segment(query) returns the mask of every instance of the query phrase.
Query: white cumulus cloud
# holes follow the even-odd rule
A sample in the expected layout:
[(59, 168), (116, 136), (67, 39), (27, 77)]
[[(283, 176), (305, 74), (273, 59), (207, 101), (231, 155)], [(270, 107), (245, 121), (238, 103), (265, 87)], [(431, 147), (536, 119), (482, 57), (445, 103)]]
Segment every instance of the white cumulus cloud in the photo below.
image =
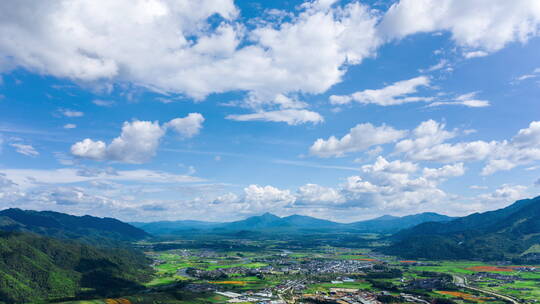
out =
[(402, 0), (392, 5), (385, 15), (379, 27), (380, 33), (388, 39), (402, 38), (410, 34), (443, 31), (447, 31), (451, 33), (453, 39), (459, 45), (470, 50), (465, 57), (479, 57), (485, 54), (480, 51), (489, 52), (497, 51), (509, 43), (514, 42), (524, 43), (539, 34), (540, 18), (540, 3), (535, 0), (469, 0), (465, 1), (445, 0)]
[(317, 139), (310, 148), (310, 154), (322, 157), (338, 157), (343, 156), (348, 153), (356, 152), (366, 150), (373, 146), (394, 142), (402, 138), (406, 135), (406, 131), (398, 130), (388, 126), (382, 125), (378, 127), (368, 123), (363, 123), (351, 128), (348, 134), (339, 139), (334, 136), (332, 136), (326, 140), (321, 138)]
[(411, 162), (405, 162), (398, 160), (390, 161), (386, 160), (383, 156), (378, 156), (374, 164), (370, 165), (365, 165), (361, 167), (364, 172), (378, 172), (401, 173), (412, 173), (418, 170), (417, 165)]
[(423, 175), (425, 178), (432, 179), (438, 179), (452, 177), (462, 176), (465, 172), (465, 168), (463, 164), (464, 163), (457, 163), (453, 165), (446, 165), (442, 167), (438, 168), (424, 168), (423, 171)]
[(344, 203), (345, 199), (339, 190), (332, 188), (328, 187), (324, 187), (316, 184), (307, 184), (298, 188), (296, 195), (296, 204), (299, 205), (304, 204), (311, 205), (320, 203), (327, 204), (337, 204)]
[(87, 138), (71, 146), (71, 152), (74, 156), (101, 161), (108, 160), (129, 163), (142, 163), (147, 161), (155, 155), (161, 139), (165, 134), (167, 129), (170, 128), (182, 135), (186, 137), (191, 137), (199, 133), (204, 119), (202, 115), (198, 113), (191, 113), (184, 118), (176, 118), (160, 127), (159, 122), (143, 121), (124, 122), (120, 136), (113, 139), (109, 145), (102, 141), (97, 141)]
[(432, 120), (428, 120), (420, 124), (412, 133), (411, 137), (400, 141), (396, 144), (394, 154), (403, 153), (408, 160), (440, 162), (444, 163), (485, 161), (485, 165), (482, 170), (481, 175), (489, 175), (499, 171), (512, 169), (518, 166), (534, 163), (540, 160), (540, 122), (536, 121), (531, 122), (527, 128), (519, 130), (517, 134), (509, 140), (493, 141), (478, 140), (449, 143), (447, 141), (457, 136), (457, 131), (447, 131), (444, 124)]
[(55, 0), (46, 4), (36, 2), (3, 2), (0, 6), (0, 51), (4, 67), (20, 67), (40, 73), (86, 82), (129, 83), (159, 92), (186, 94), (196, 99), (204, 99), (208, 94), (239, 90), (251, 92), (260, 102), (272, 102), (276, 95), (294, 92), (321, 93), (341, 80), (347, 65), (360, 63), (364, 58), (372, 56), (380, 43), (375, 28), (378, 19), (367, 6), (355, 2), (342, 6), (330, 7), (318, 1), (305, 4), (286, 22), (263, 21), (252, 27), (245, 26), (237, 8), (232, 0), (196, 0), (174, 1), (158, 0), (82, 1)]
[(199, 133), (203, 126), (204, 118), (202, 114), (196, 113), (189, 113), (187, 117), (181, 118), (175, 118), (164, 125), (168, 128), (171, 128), (181, 135), (187, 138), (193, 137)]
[(491, 193), (489, 193), (478, 195), (478, 199), (483, 203), (487, 205), (488, 209), (498, 208), (502, 204), (508, 204), (513, 202), (517, 200), (525, 198), (527, 195), (527, 187), (520, 185), (514, 185), (504, 184)]

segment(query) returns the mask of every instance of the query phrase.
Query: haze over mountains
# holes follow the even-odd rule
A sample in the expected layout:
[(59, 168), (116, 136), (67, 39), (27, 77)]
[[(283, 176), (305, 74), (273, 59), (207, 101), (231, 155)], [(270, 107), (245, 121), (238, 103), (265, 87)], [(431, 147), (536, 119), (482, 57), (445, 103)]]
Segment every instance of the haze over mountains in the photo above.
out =
[(243, 231), (295, 233), (319, 233), (343, 231), (369, 233), (393, 233), (403, 229), (408, 228), (421, 223), (432, 221), (449, 221), (454, 218), (434, 213), (424, 213), (400, 217), (390, 216), (388, 215), (369, 220), (345, 224), (307, 216), (299, 215), (293, 215), (285, 217), (281, 217), (268, 213), (262, 215), (250, 217), (246, 219), (238, 221), (221, 223), (197, 221), (167, 221), (144, 223), (132, 223), (133, 225), (142, 229), (151, 234), (157, 235), (195, 233), (205, 233), (214, 232), (221, 233)]
[(154, 235), (224, 234), (244, 232), (296, 234), (301, 235), (324, 233), (376, 233), (391, 236), (386, 239), (390, 246), (376, 249), (388, 254), (416, 259), (420, 258), (433, 259), (464, 259), (501, 260), (510, 258), (516, 260), (540, 260), (540, 197), (518, 201), (502, 209), (455, 218), (433, 213), (424, 213), (400, 217), (384, 216), (370, 220), (344, 224), (306, 216), (296, 215), (281, 217), (268, 213), (238, 221), (225, 223), (215, 223), (195, 221), (187, 221), (140, 223), (132, 224)]

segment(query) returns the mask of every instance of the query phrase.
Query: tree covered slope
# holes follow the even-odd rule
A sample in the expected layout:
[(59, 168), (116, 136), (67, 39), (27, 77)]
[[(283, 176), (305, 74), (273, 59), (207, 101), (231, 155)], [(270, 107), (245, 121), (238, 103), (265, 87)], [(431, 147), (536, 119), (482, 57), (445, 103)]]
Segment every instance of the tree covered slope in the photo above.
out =
[(509, 206), (498, 210), (482, 213), (477, 213), (448, 222), (431, 222), (418, 225), (412, 228), (401, 231), (393, 236), (394, 244), (382, 250), (386, 253), (411, 258), (428, 258), (432, 259), (457, 258), (473, 258), (489, 260), (512, 259), (522, 259), (529, 249), (540, 243), (540, 196), (533, 199), (520, 200)]
[(0, 303), (19, 303), (43, 300), (61, 299), (88, 294), (105, 296), (113, 292), (118, 292), (125, 288), (138, 288), (140, 283), (149, 279), (151, 270), (148, 266), (148, 261), (142, 254), (128, 249), (118, 248), (99, 248), (73, 241), (53, 239), (29, 233), (13, 232), (0, 232)]
[(84, 241), (90, 243), (100, 243), (114, 241), (135, 241), (149, 236), (149, 234), (143, 230), (128, 224), (112, 218), (103, 218), (88, 216), (75, 216), (56, 212), (46, 211), (35, 211), (12, 208), (0, 211), (0, 230), (7, 231), (33, 232), (42, 235), (65, 239), (74, 239)]
[(388, 215), (370, 220), (362, 221), (350, 224), (351, 226), (360, 231), (382, 233), (392, 233), (404, 229), (412, 227), (416, 225), (428, 222), (447, 222), (453, 220), (454, 218), (448, 216), (430, 212), (415, 214), (401, 217), (389, 216)]

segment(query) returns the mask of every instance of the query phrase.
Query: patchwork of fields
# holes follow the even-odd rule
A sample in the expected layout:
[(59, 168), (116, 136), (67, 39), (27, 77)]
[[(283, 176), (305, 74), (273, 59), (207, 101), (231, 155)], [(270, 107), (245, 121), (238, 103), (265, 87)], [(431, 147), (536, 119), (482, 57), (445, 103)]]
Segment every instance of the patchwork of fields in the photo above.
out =
[[(457, 288), (452, 283), (452, 276), (464, 277), (471, 286), (528, 301), (540, 298), (540, 272), (536, 272), (534, 268), (511, 265), (496, 265), (475, 261), (428, 261), (402, 260), (394, 257), (377, 255), (368, 250), (360, 249), (330, 248), (326, 247), (310, 251), (299, 251), (268, 249), (258, 252), (226, 251), (212, 251), (200, 249), (174, 250), (146, 253), (154, 261), (153, 266), (155, 270), (154, 278), (146, 284), (147, 291), (119, 298), (88, 301), (70, 302), (80, 304), (123, 304), (156, 303), (155, 299), (162, 299), (162, 303), (227, 303), (231, 298), (215, 292), (220, 291), (234, 292), (250, 300), (249, 295), (260, 292), (279, 295), (279, 301), (289, 301), (307, 295), (314, 297), (325, 295), (334, 295), (336, 290), (350, 292), (357, 290), (376, 296), (379, 292), (399, 300), (404, 294), (425, 299), (445, 299), (458, 303), (478, 303), (501, 304), (506, 303), (495, 296), (464, 288)], [(347, 265), (360, 265), (359, 271), (347, 272)], [(194, 291), (188, 286), (202, 286), (202, 290)], [(439, 279), (443, 284), (435, 284)]]

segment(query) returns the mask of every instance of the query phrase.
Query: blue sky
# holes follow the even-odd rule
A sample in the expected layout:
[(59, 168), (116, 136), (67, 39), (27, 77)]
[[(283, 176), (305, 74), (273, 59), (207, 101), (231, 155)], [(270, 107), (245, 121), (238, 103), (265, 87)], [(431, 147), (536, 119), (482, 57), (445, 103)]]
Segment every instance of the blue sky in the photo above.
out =
[(540, 182), (540, 94), (540, 7), (536, 1), (489, 1), (489, 10), (484, 0), (320, 1), (132, 1), (92, 2), (59, 0), (50, 5), (35, 3), (34, 14), (18, 3), (0, 3), (0, 206), (118, 217), (123, 220), (142, 221), (169, 219), (233, 220), (269, 211), (279, 215), (302, 214), (346, 222), (388, 214), (401, 215), (427, 211), (458, 215), (500, 208), (518, 199), (537, 195)]

